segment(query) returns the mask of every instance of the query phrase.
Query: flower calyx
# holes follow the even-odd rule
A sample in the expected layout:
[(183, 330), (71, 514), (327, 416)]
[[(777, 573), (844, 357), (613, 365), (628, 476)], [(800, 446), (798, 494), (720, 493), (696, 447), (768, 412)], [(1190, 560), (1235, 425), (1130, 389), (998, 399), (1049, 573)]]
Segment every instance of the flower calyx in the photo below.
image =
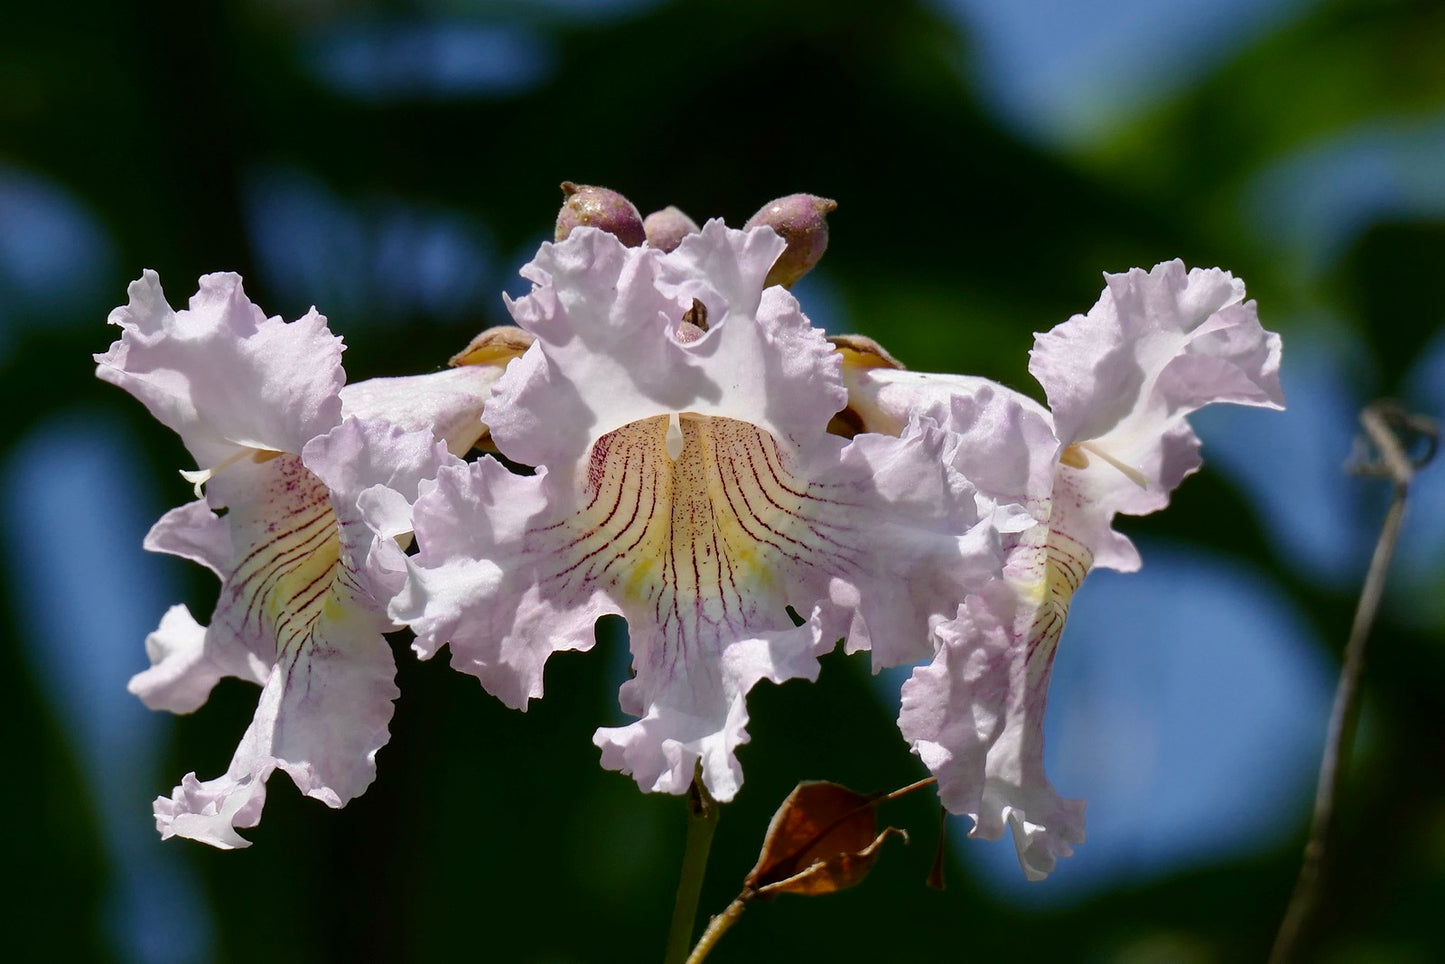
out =
[(627, 247), (640, 247), (646, 239), (642, 218), (637, 208), (623, 195), (607, 188), (564, 181), (560, 186), (565, 198), (556, 220), (554, 239), (559, 242), (566, 239), (575, 228), (588, 226), (597, 228), (615, 236)]

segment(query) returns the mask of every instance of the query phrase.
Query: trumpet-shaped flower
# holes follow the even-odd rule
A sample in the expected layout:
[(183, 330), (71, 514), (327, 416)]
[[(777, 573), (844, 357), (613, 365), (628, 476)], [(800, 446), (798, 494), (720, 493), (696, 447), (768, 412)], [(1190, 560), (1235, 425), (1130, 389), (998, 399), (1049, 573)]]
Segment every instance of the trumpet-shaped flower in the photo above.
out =
[(848, 442), (825, 430), (846, 399), (839, 357), (786, 290), (763, 282), (785, 243), (768, 227), (740, 233), (714, 220), (670, 252), (625, 245), (594, 228), (576, 228), (564, 242), (544, 244), (523, 273), (535, 287), (508, 309), (536, 342), (498, 381), (485, 411), (493, 442), (508, 459), (536, 469), (534, 475), (513, 474), (492, 458), (442, 469), (435, 483), (423, 483), (414, 513), (418, 553), (409, 559), (411, 578), (390, 609), (413, 627), (423, 657), (449, 644), (454, 665), (478, 676), (488, 690), (515, 708), (543, 694), (543, 665), (552, 652), (590, 648), (598, 616), (619, 613), (627, 619), (635, 675), (621, 687), (621, 706), (637, 721), (596, 731), (604, 766), (630, 774), (644, 790), (683, 793), (698, 770), (713, 796), (730, 800), (742, 781), (735, 748), (746, 740), (746, 694), (759, 680), (815, 679), (818, 656), (846, 635), (850, 649), (872, 648), (875, 663), (888, 665), (928, 658), (930, 626), (951, 617), (970, 588), (982, 585), (1000, 570), (996, 532), (976, 510), (973, 490), (943, 459), (947, 436), (928, 418), (913, 418), (894, 438), (870, 434)]
[(1107, 286), (1095, 308), (1037, 337), (1029, 367), (1048, 395), (1048, 408), (984, 379), (903, 372), (861, 343), (843, 344), (849, 358), (850, 418), (867, 429), (894, 432), (911, 411), (927, 410), (956, 435), (947, 457), (987, 498), (1026, 506), (1035, 523), (1007, 536), (1004, 579), (967, 600), (953, 619), (937, 627), (937, 655), (904, 684), (900, 729), (937, 778), (944, 805), (975, 820), (973, 835), (995, 840), (1011, 827), (1024, 871), (1032, 880), (1042, 878), (1083, 839), (1083, 801), (1061, 799), (1044, 774), (1042, 726), (1052, 663), (1073, 594), (1092, 566), (1132, 572), (1141, 562), (1133, 543), (1111, 526), (1116, 513), (1142, 515), (1165, 507), (1174, 488), (1200, 465), (1199, 444), (1185, 417), (1204, 404), (1223, 402), (1278, 408), (1284, 404), (1279, 384), (1280, 338), (1262, 328), (1240, 281), (1218, 269), (1188, 271), (1177, 261), (1107, 277)]
[(384, 606), (404, 578), (404, 555), (396, 540), (410, 531), (410, 506), (419, 482), (466, 450), (483, 430), (480, 407), (501, 365), (460, 367), (433, 375), (369, 381), (343, 388), (342, 344), (314, 309), (295, 323), (269, 317), (248, 301), (235, 274), (207, 275), (187, 310), (171, 311), (154, 273), (147, 271), (108, 320), (122, 329), (121, 337), (98, 360), (98, 377), (127, 389), (180, 437), (201, 468), (184, 474), (205, 496), (166, 513), (149, 532), (145, 548), (188, 558), (213, 570), (223, 582), (210, 626), (203, 628), (183, 605), (173, 607), (145, 642), (152, 666), (134, 677), (129, 688), (151, 707), (185, 714), (201, 706), (221, 677), (234, 676), (263, 686), (257, 710), (224, 776), (202, 782), (190, 773), (170, 796), (156, 799), (155, 815), (162, 837), (183, 836), (226, 848), (249, 845), (236, 831), (259, 822), (267, 777), (280, 767), (304, 793), (337, 808), (364, 790), (374, 777), (376, 751), (386, 742), (395, 689), (393, 657), (381, 634), (394, 628)]

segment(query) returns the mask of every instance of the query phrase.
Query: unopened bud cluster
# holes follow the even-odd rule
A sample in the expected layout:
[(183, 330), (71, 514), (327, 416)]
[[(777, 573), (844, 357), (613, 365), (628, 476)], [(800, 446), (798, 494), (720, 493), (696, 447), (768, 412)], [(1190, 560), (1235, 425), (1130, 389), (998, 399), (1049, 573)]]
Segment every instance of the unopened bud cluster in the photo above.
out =
[[(628, 247), (645, 245), (667, 252), (674, 250), (686, 236), (698, 233), (700, 229), (695, 221), (675, 206), (667, 206), (642, 218), (637, 207), (620, 193), (603, 187), (563, 182), (561, 186), (565, 199), (556, 221), (554, 239), (562, 241), (577, 227), (590, 226), (614, 235)], [(837, 208), (836, 201), (798, 192), (766, 203), (748, 220), (745, 227), (769, 226), (788, 244), (767, 275), (766, 284), (790, 287), (820, 261), (828, 245), (827, 215)]]

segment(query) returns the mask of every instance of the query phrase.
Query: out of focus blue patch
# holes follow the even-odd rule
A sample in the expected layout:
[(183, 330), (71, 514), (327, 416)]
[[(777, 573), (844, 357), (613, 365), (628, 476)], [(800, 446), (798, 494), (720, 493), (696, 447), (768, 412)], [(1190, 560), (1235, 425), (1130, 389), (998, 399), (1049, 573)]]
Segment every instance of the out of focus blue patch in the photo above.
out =
[(1192, 86), (1244, 45), (1300, 15), (1319, 0), (1279, 0), (1270, 4), (1245, 0), (1077, 0), (1013, 0), (1004, 4), (993, 0), (934, 0), (936, 6), (958, 21), (967, 34), (975, 81), (995, 111), (1011, 126), (1039, 140), (1069, 147), (1101, 139), (1141, 112)]
[(1226, 405), (1209, 406), (1190, 417), (1202, 441), (1205, 471), (1222, 472), (1241, 488), (1257, 513), (1247, 524), (1262, 526), (1282, 563), (1332, 588), (1345, 590), (1362, 580), (1378, 530), (1379, 518), (1367, 518), (1362, 509), (1376, 504), (1367, 487), (1345, 469), (1359, 431), (1358, 415), (1367, 384), (1374, 379), (1374, 371), (1361, 368), (1359, 360), (1366, 356), (1356, 337), (1345, 328), (1312, 323), (1288, 339), (1280, 372), (1287, 406), (1283, 412)]
[[(1329, 587), (1350, 592), (1361, 583), (1382, 523), (1389, 490), (1387, 482), (1351, 474), (1347, 469), (1361, 432), (1358, 416), (1367, 399), (1374, 372), (1361, 370), (1358, 361), (1365, 353), (1357, 335), (1344, 328), (1309, 325), (1288, 340), (1281, 372), (1287, 403), (1284, 413), (1215, 405), (1190, 417), (1203, 441), (1207, 469), (1226, 473), (1246, 493), (1281, 562)], [(1445, 597), (1437, 590), (1445, 585), (1445, 465), (1445, 460), (1420, 470), (1412, 486), (1405, 521), (1386, 593), (1397, 619), (1423, 627), (1445, 626)], [(1406, 378), (1404, 403), (1410, 410), (1438, 419), (1445, 415), (1445, 335), (1444, 331), (1431, 342)]]
[[(69, 721), (67, 731), (91, 785), (89, 797), (98, 805), (95, 816), (111, 866), (105, 921), (117, 960), (164, 963), (208, 960), (212, 941), (210, 912), (178, 849), (161, 845), (153, 823), (151, 801), (181, 775), (161, 775), (159, 764), (167, 730), (166, 718), (147, 709), (125, 689), (129, 677), (147, 666), (143, 642), (174, 597), (161, 560), (142, 551), (141, 542), (157, 512), (145, 496), (146, 482), (138, 477), (124, 426), (97, 408), (47, 419), (16, 444), (0, 475), (5, 528), (14, 539), (26, 534), (24, 565), (9, 568), (7, 584), (13, 610), (26, 613), (28, 660), (58, 719)], [(179, 483), (176, 494), (187, 498), (186, 485)]]
[(6, 351), (10, 327), (23, 323), (74, 324), (95, 322), (88, 312), (113, 268), (113, 245), (99, 220), (82, 201), (58, 183), (36, 173), (0, 164), (0, 354)]
[(1289, 270), (1307, 278), (1320, 278), (1357, 237), (1374, 222), (1385, 219), (1437, 219), (1445, 215), (1445, 177), (1440, 159), (1445, 155), (1445, 116), (1419, 121), (1394, 120), (1363, 125), (1279, 159), (1253, 177), (1243, 199), (1262, 240), (1272, 248), (1290, 253)]
[(245, 209), (254, 250), (269, 285), (291, 302), (295, 315), (314, 302), (329, 316), (345, 318), (348, 332), (368, 322), (392, 321), (419, 313), (442, 321), (470, 318), (495, 305), (495, 257), (490, 233), (482, 223), (454, 210), (379, 196), (350, 200), (339, 197), (318, 177), (302, 169), (274, 164), (251, 170), (246, 182)]
[(375, 103), (505, 97), (521, 94), (545, 83), (555, 69), (556, 53), (541, 34), (524, 28), (447, 20), (425, 21), (366, 20), (332, 24), (316, 33), (304, 48), (303, 61), (318, 81), (334, 92), (356, 100)]

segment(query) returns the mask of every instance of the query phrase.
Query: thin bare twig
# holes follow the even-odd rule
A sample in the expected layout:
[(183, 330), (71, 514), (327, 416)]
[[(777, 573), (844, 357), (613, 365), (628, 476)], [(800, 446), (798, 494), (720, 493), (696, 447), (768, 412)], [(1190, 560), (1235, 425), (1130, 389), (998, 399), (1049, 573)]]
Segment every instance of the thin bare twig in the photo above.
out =
[[(1352, 745), (1359, 714), (1361, 686), (1369, 637), (1382, 597), (1389, 565), (1399, 536), (1409, 487), (1415, 471), (1434, 456), (1439, 434), (1433, 420), (1407, 413), (1393, 402), (1375, 402), (1362, 411), (1360, 420), (1375, 454), (1353, 467), (1360, 474), (1388, 477), (1392, 482), (1394, 491), (1360, 595), (1347, 644), (1331, 714), (1316, 791), (1312, 820), (1301, 869), (1270, 955), (1270, 964), (1286, 964), (1297, 959), (1308, 943), (1324, 889), (1327, 860), (1334, 835), (1337, 803), (1343, 782), (1343, 765)], [(1421, 444), (1424, 449), (1412, 458), (1409, 448)]]

